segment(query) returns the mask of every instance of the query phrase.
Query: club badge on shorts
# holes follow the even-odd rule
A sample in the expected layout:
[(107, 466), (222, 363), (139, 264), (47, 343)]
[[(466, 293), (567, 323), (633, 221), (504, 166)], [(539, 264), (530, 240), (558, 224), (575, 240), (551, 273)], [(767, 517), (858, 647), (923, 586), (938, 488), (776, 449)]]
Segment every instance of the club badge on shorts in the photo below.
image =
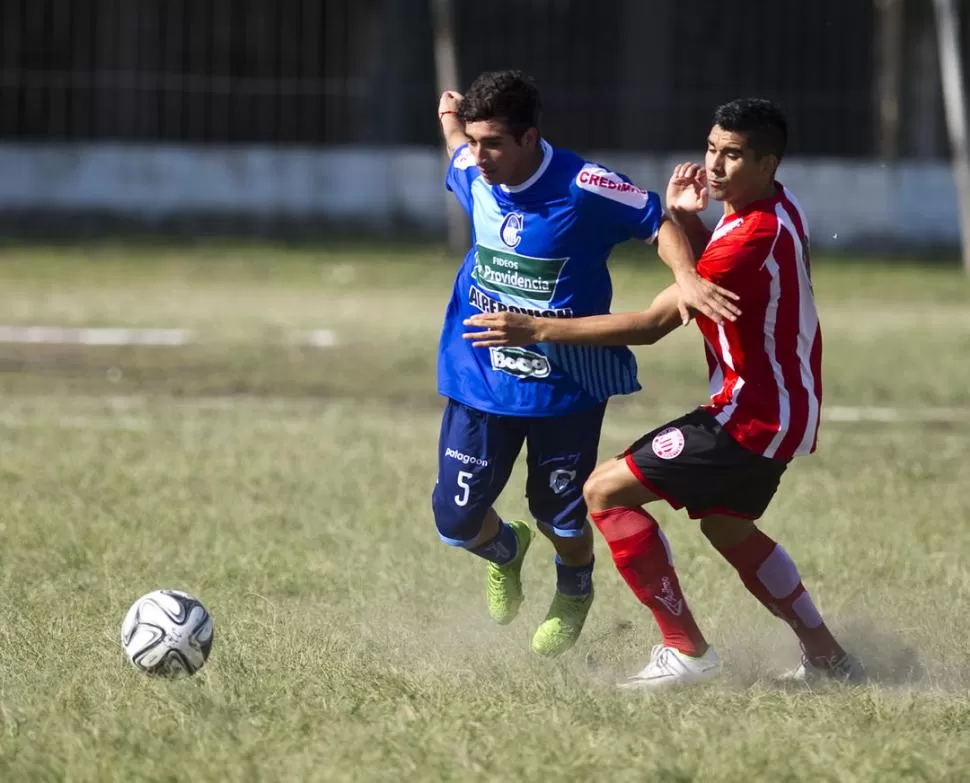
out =
[(668, 427), (656, 435), (652, 442), (652, 448), (655, 455), (661, 459), (670, 460), (675, 458), (682, 453), (685, 443), (685, 439), (681, 431), (676, 427)]
[(552, 491), (557, 495), (563, 494), (569, 487), (571, 483), (575, 481), (577, 471), (573, 470), (558, 469), (551, 472), (549, 484)]

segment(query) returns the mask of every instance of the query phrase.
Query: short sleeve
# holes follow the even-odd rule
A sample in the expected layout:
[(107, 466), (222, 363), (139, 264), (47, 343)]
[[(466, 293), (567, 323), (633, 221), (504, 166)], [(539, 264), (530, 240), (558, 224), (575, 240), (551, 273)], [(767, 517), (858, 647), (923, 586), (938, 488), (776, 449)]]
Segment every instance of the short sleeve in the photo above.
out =
[(573, 190), (577, 205), (581, 212), (592, 215), (594, 219), (612, 228), (615, 234), (615, 245), (632, 237), (650, 242), (655, 241), (664, 217), (662, 202), (659, 194), (641, 188), (631, 182), (626, 176), (596, 164), (586, 164), (578, 173), (573, 183)]
[(760, 272), (771, 254), (775, 239), (775, 233), (759, 229), (750, 230), (740, 225), (736, 229), (711, 242), (698, 260), (697, 271), (702, 277), (737, 293), (737, 289), (745, 287)]
[(472, 182), (479, 174), (474, 157), (466, 144), (456, 150), (451, 159), (446, 176), (445, 183), (446, 189), (454, 193), (464, 210), (470, 215), (473, 211), (471, 188)]

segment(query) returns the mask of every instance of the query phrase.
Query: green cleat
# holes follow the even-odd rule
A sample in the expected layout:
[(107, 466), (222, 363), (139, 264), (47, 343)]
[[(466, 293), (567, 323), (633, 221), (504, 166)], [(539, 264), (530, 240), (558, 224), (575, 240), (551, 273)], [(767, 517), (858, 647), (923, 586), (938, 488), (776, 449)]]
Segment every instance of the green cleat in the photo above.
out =
[(533, 531), (524, 521), (509, 521), (509, 526), (513, 528), (517, 541), (517, 553), (513, 560), (503, 565), (488, 562), (488, 576), (486, 593), (489, 615), (497, 623), (503, 625), (510, 623), (516, 616), (524, 599), (521, 581), (521, 568), (533, 537)]
[(579, 638), (594, 597), (592, 588), (587, 596), (576, 596), (563, 594), (557, 591), (545, 619), (535, 633), (532, 643), (532, 651), (540, 656), (557, 657), (572, 647)]

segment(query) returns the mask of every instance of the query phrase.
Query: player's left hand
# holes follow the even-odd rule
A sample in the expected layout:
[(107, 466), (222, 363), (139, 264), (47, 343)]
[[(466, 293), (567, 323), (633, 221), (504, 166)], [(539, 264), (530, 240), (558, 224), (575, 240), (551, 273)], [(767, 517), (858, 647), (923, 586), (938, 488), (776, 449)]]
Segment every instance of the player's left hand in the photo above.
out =
[(463, 339), (472, 341), (473, 347), (526, 346), (539, 342), (538, 328), (541, 323), (541, 319), (518, 313), (503, 312), (499, 313), (485, 313), (475, 315), (463, 321), (465, 326), (481, 328), (481, 331), (463, 333)]
[(707, 280), (695, 271), (682, 275), (676, 280), (679, 291), (678, 307), (684, 326), (689, 323), (691, 316), (690, 309), (703, 314), (719, 325), (727, 320), (734, 322), (741, 313), (740, 308), (733, 303), (739, 299), (738, 295)]

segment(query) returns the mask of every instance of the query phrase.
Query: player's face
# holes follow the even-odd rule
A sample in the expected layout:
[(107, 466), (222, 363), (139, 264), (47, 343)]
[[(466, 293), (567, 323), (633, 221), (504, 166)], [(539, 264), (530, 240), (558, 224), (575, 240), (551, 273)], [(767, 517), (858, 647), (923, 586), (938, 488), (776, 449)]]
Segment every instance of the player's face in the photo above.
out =
[(715, 124), (709, 135), (705, 164), (709, 195), (717, 201), (736, 202), (745, 202), (757, 197), (772, 182), (776, 161), (774, 155), (765, 155), (759, 158), (755, 152), (748, 144), (744, 134), (725, 130)]
[(538, 139), (538, 131), (534, 128), (529, 129), (517, 141), (501, 121), (489, 120), (466, 123), (464, 131), (469, 140), (469, 149), (475, 157), (476, 163), (481, 175), (491, 185), (517, 185), (530, 177)]

